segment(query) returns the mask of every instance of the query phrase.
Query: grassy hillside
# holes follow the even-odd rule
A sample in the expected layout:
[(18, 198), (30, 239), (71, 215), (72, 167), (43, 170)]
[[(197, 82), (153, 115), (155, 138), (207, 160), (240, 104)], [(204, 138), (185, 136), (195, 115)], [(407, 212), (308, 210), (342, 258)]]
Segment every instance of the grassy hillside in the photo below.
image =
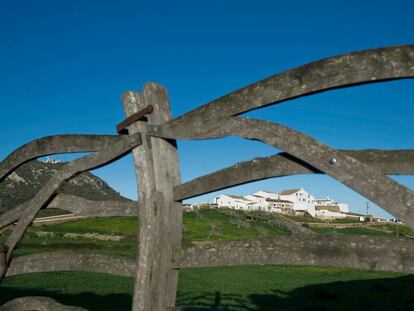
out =
[[(226, 310), (405, 310), (414, 309), (414, 277), (391, 273), (332, 268), (275, 266), (250, 266), (240, 267), (185, 269), (180, 271), (179, 291), (177, 295), (178, 305), (220, 307)], [(119, 277), (93, 273), (67, 272), (30, 274), (7, 278), (0, 287), (0, 305), (16, 296), (39, 295), (53, 297), (66, 304), (83, 306), (91, 310), (130, 310), (133, 282), (131, 278)], [(138, 230), (137, 218), (111, 217), (86, 219), (60, 224), (35, 227), (31, 228), (17, 251), (16, 255), (69, 249), (80, 251), (96, 252), (134, 258), (137, 252), (136, 237)], [(222, 240), (248, 239), (260, 236), (277, 236), (290, 234), (275, 223), (268, 221), (258, 221), (242, 212), (227, 210), (216, 210), (204, 209), (196, 212), (184, 213), (183, 226), (184, 247), (199, 243), (205, 243)], [(330, 234), (334, 231), (349, 234), (364, 234), (396, 236), (397, 226), (390, 224), (374, 227), (337, 229), (329, 228), (312, 228), (316, 231)], [(400, 235), (412, 235), (412, 231), (400, 225), (398, 231)], [(119, 241), (97, 239), (98, 237), (120, 238)], [(0, 244), (7, 237), (3, 234), (0, 238)]]
[[(138, 222), (136, 217), (110, 217), (108, 218), (90, 218), (53, 225), (43, 225), (30, 228), (15, 254), (17, 256), (25, 254), (68, 249), (73, 250), (99, 252), (107, 254), (125, 256), (133, 258), (137, 252), (136, 238), (138, 231)], [(194, 244), (228, 240), (248, 239), (259, 237), (288, 235), (289, 233), (277, 223), (264, 220), (254, 220), (243, 212), (230, 210), (202, 209), (195, 212), (188, 212), (183, 214), (183, 247), (188, 247)], [(392, 224), (388, 224), (380, 226), (337, 229), (339, 228), (311, 227), (313, 231), (322, 234), (330, 234), (334, 233), (368, 235), (396, 237), (398, 232), (399, 237), (414, 236), (413, 231), (404, 226)], [(100, 240), (93, 238), (96, 234), (108, 239)], [(5, 233), (0, 238), (0, 242), (5, 240)], [(119, 241), (112, 241), (112, 238), (119, 238)]]
[[(99, 252), (107, 254), (131, 257), (135, 257), (137, 252), (136, 238), (138, 231), (138, 222), (136, 217), (111, 217), (107, 218), (92, 218), (74, 221), (53, 225), (44, 225), (30, 228), (15, 254), (17, 256), (32, 253), (69, 249), (73, 250)], [(276, 236), (289, 234), (277, 225), (258, 221), (248, 221), (245, 213), (228, 210), (218, 210), (204, 209), (196, 212), (184, 213), (183, 222), (183, 246), (187, 247), (197, 243), (254, 238), (260, 236)], [(96, 234), (108, 236), (108, 240), (104, 241), (84, 236), (87, 234)], [(120, 241), (109, 241), (112, 236), (120, 237)], [(4, 233), (0, 238), (0, 242), (6, 238)]]

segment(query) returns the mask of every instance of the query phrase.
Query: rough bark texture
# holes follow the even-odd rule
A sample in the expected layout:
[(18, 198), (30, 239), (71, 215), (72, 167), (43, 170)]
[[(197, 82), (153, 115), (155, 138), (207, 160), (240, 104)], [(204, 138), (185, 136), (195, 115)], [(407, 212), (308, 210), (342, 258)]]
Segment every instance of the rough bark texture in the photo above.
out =
[(66, 271), (86, 271), (116, 275), (130, 277), (134, 275), (135, 267), (135, 260), (127, 258), (110, 256), (106, 255), (90, 253), (91, 254), (66, 251), (60, 252), (52, 252), (20, 256), (12, 259), (9, 266), (6, 276), (7, 277), (28, 273)]
[[(142, 134), (142, 145), (132, 150), (138, 183), (139, 200), (141, 204), (139, 212), (140, 229), (139, 236), (139, 241), (140, 249), (137, 255), (137, 265), (134, 288), (132, 308), (133, 311), (146, 310), (160, 310), (160, 305), (158, 300), (159, 294), (159, 289), (157, 288), (160, 278), (158, 267), (160, 259), (159, 240), (160, 225), (158, 216), (160, 205), (160, 200), (155, 188), (155, 182), (153, 157), (151, 147), (151, 140), (148, 135)], [(146, 106), (144, 96), (134, 92), (129, 92), (124, 94), (122, 99), (125, 113), (127, 117), (137, 112)], [(142, 120), (129, 126), (129, 135), (141, 132), (146, 125)]]
[(69, 306), (64, 305), (59, 303), (52, 298), (44, 297), (38, 297), (34, 296), (32, 297), (25, 297), (13, 299), (2, 306), (0, 306), (0, 311), (88, 311), (87, 309), (79, 307)]
[(28, 161), (42, 156), (60, 153), (89, 152), (104, 150), (113, 144), (123, 139), (122, 137), (110, 135), (55, 135), (34, 140), (24, 145), (13, 152), (0, 163), (0, 181), (13, 170), (22, 164)]
[[(345, 267), (406, 273), (414, 274), (414, 241), (407, 239), (330, 234), (313, 237), (286, 237), (266, 238), (254, 240), (232, 241), (222, 242), (213, 244), (209, 243), (183, 250), (176, 260), (175, 266), (183, 268), (195, 267), (250, 265), (275, 264)], [(72, 252), (54, 252), (16, 257), (11, 262), (7, 277), (27, 273), (62, 271), (89, 271), (124, 276), (134, 276), (135, 263), (132, 259), (95, 254), (83, 254)]]
[[(8, 238), (6, 244), (9, 248), (6, 260), (6, 263), (9, 263), (13, 250), (22, 238), (27, 228), (32, 222), (41, 208), (45, 206), (64, 182), (77, 174), (109, 163), (128, 153), (132, 148), (140, 144), (141, 140), (139, 135), (134, 135), (123, 139), (114, 144), (109, 148), (103, 151), (77, 159), (67, 164), (59, 171), (44, 185), (35, 198), (30, 201), (30, 205), (25, 209), (22, 216), (16, 225), (14, 229)], [(6, 271), (2, 270), (0, 276), (3, 277)]]
[[(178, 163), (178, 158), (175, 141), (170, 141), (160, 138), (151, 138), (145, 135), (143, 139), (144, 143), (133, 151), (138, 178), (140, 199), (141, 204), (140, 209), (140, 248), (138, 266), (134, 293), (133, 310), (165, 310), (175, 305), (175, 301), (178, 277), (178, 272), (171, 269), (174, 253), (179, 252), (181, 240), (181, 229), (182, 217), (180, 203), (174, 201), (174, 187), (180, 183), (180, 177)], [(149, 105), (154, 106), (154, 112), (148, 116), (148, 124), (162, 124), (172, 119), (166, 90), (159, 85), (151, 83), (144, 86), (144, 94), (130, 92), (123, 96), (124, 107), (127, 117)], [(129, 133), (141, 132), (147, 126), (140, 121), (130, 126)]]
[[(175, 304), (178, 280), (178, 270), (171, 268), (173, 259), (181, 250), (182, 226), (182, 210), (180, 202), (175, 201), (174, 196), (174, 188), (181, 183), (180, 171), (179, 167), (176, 140), (167, 140), (160, 138), (151, 138), (154, 161), (155, 183), (156, 188), (162, 199), (162, 204), (159, 215), (161, 224), (160, 229), (160, 249), (162, 249), (162, 254), (160, 261), (161, 288), (165, 287), (165, 291), (158, 299), (163, 301), (162, 309), (174, 307)], [(154, 112), (148, 116), (148, 124), (163, 124), (171, 120), (172, 116), (167, 91), (164, 87), (154, 83), (149, 83), (144, 86), (144, 94), (146, 103), (154, 107)]]
[[(266, 238), (256, 240), (230, 241), (213, 244), (205, 244), (183, 250), (175, 265), (182, 268), (192, 267), (276, 264), (345, 267), (406, 273), (414, 273), (414, 241), (406, 239), (331, 234), (314, 237), (288, 237)], [(135, 272), (135, 261), (131, 259), (97, 254), (82, 254), (74, 252), (54, 252), (48, 253), (29, 255), (13, 258), (6, 276), (11, 276), (28, 273), (60, 271), (89, 271), (122, 276), (133, 276)]]
[[(175, 199), (182, 200), (230, 187), (254, 181), (275, 177), (279, 177), (298, 174), (323, 174), (323, 172), (300, 160), (286, 153), (281, 153), (265, 158), (256, 158), (250, 161), (241, 162), (229, 167), (207, 175), (202, 176), (182, 184), (175, 188)], [(414, 175), (414, 150), (339, 150), (339, 152), (350, 156), (385, 174), (394, 175)]]
[(308, 163), (316, 168), (333, 177), (344, 184), (372, 201), (399, 218), (412, 228), (414, 228), (414, 193), (406, 187), (399, 184), (390, 178), (386, 177), (382, 172), (375, 169), (348, 155), (344, 154), (304, 134), (281, 125), (247, 118), (233, 117), (224, 127), (224, 131), (249, 139), (260, 140), (268, 144), (281, 149), (298, 158)]
[[(292, 156), (331, 176), (372, 201), (403, 221), (414, 230), (414, 194), (411, 190), (387, 177), (380, 171), (350, 156), (321, 143), (314, 139), (304, 134), (279, 124), (243, 117), (230, 117), (216, 122), (213, 126), (206, 125), (203, 132), (190, 132), (184, 131), (175, 133), (177, 139), (204, 139), (219, 138), (234, 135), (253, 140), (259, 140), (285, 151)], [(172, 137), (169, 133), (157, 131), (159, 136)]]
[(406, 239), (360, 236), (338, 235), (321, 235), (316, 238), (302, 237), (280, 237), (255, 240), (231, 241), (212, 244), (206, 244), (183, 250), (181, 260), (177, 259), (177, 266), (183, 267), (202, 267), (248, 265), (265, 265), (269, 264), (325, 266), (340, 267), (386, 271), (391, 271), (414, 274), (414, 241)]
[[(2, 249), (0, 252), (0, 271), (6, 271), (7, 266), (6, 259), (7, 251), (4, 249)], [(3, 248), (4, 248), (5, 247), (0, 247)], [(3, 246), (2, 244), (1, 246)]]
[(27, 209), (30, 205), (31, 200), (23, 203), (13, 209), (10, 210), (0, 215), (0, 229), (2, 229), (7, 226), (19, 220), (23, 213), (25, 209)]
[(195, 134), (202, 133), (206, 124), (214, 124), (218, 119), (240, 114), (258, 108), (306, 95), (331, 89), (365, 83), (369, 83), (393, 79), (410, 78), (414, 77), (414, 45), (404, 45), (360, 51), (334, 57), (311, 63), (286, 71), (250, 85), (246, 87), (222, 97), (181, 116), (163, 127), (162, 131), (171, 133), (171, 137), (177, 137), (176, 132), (191, 131)]

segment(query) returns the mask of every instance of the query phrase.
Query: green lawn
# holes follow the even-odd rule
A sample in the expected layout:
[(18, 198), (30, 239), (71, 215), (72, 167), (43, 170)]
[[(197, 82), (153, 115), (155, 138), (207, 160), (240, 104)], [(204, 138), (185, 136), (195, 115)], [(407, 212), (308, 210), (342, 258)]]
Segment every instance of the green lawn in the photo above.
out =
[[(220, 307), (226, 310), (385, 310), (414, 310), (414, 277), (393, 273), (362, 271), (348, 269), (280, 266), (250, 266), (240, 267), (185, 269), (180, 271), (179, 291), (177, 297), (178, 305)], [(0, 304), (17, 296), (37, 295), (53, 297), (65, 304), (82, 306), (91, 310), (130, 310), (133, 280), (129, 278), (82, 272), (61, 272), (22, 275), (5, 279), (0, 288)], [(89, 251), (134, 258), (137, 252), (136, 235), (138, 228), (137, 219), (130, 217), (111, 217), (86, 219), (59, 224), (31, 228), (15, 253), (16, 256), (33, 253), (61, 250)], [(224, 240), (247, 239), (262, 236), (273, 236), (288, 235), (286, 231), (275, 225), (258, 221), (249, 221), (245, 213), (204, 209), (197, 212), (184, 213), (183, 224), (183, 240), (186, 247), (194, 243)], [(338, 233), (395, 236), (398, 228), (393, 224), (387, 224), (373, 229), (368, 227), (358, 228), (335, 229)], [(68, 233), (84, 234), (89, 233), (97, 233), (110, 236), (123, 236), (121, 241), (103, 241), (85, 237), (68, 238), (64, 236)], [(400, 225), (398, 229), (400, 236), (411, 236), (413, 231)], [(320, 233), (331, 233), (333, 228), (311, 228)], [(53, 236), (36, 236), (40, 233), (47, 232)], [(0, 239), (0, 244), (7, 237), (3, 235)]]
[[(177, 296), (177, 304), (189, 306), (220, 307), (229, 310), (372, 310), (409, 310), (414, 307), (414, 277), (391, 273), (370, 272), (345, 269), (278, 266), (248, 266), (241, 267), (185, 269), (180, 272), (179, 290)], [(60, 272), (58, 273), (42, 273), (34, 275), (23, 275), (6, 279), (1, 286), (0, 304), (13, 298), (28, 295), (36, 295), (52, 297), (65, 304), (82, 306), (91, 310), (130, 310), (133, 282), (132, 278), (110, 276), (102, 274), (80, 272)]]
[(39, 230), (51, 232), (70, 233), (98, 233), (108, 235), (136, 236), (138, 229), (138, 221), (136, 217), (99, 217), (95, 218), (90, 218), (62, 223), (54, 225), (44, 225), (34, 228), (35, 230)]

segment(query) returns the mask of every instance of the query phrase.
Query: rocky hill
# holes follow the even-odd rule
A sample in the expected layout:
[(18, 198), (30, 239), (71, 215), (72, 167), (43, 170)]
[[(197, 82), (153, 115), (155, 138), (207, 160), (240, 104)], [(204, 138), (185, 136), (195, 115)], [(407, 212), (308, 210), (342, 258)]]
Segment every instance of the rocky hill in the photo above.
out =
[[(27, 163), (20, 167), (0, 183), (0, 213), (8, 210), (34, 197), (40, 189), (54, 173), (62, 167), (65, 163), (46, 163), (35, 160)], [(88, 172), (79, 175), (71, 180), (62, 188), (60, 192), (67, 194), (73, 195), (95, 201), (131, 201), (122, 196), (108, 185), (107, 183), (98, 177)]]

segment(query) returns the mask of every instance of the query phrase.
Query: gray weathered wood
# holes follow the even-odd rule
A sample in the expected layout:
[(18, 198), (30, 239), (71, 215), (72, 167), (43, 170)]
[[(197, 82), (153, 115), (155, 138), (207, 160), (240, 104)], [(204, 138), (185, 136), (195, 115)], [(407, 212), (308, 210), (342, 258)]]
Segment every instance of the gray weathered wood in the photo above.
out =
[(345, 267), (349, 268), (399, 272), (414, 274), (414, 241), (407, 239), (331, 234), (329, 235), (319, 235), (315, 238), (303, 237), (279, 237), (250, 240), (229, 241), (211, 244), (207, 243), (183, 250), (181, 258), (177, 259), (177, 266), (184, 267), (204, 267), (250, 265), (268, 265), (272, 264), (289, 265), (299, 265)]
[[(53, 176), (49, 179), (47, 183), (43, 186), (34, 199), (32, 199), (29, 206), (24, 211), (22, 216), (11, 233), (6, 242), (9, 249), (6, 259), (6, 263), (10, 262), (12, 252), (23, 236), (27, 228), (32, 222), (41, 208), (45, 206), (63, 183), (75, 175), (88, 170), (102, 166), (111, 162), (126, 154), (133, 148), (141, 143), (141, 138), (139, 134), (126, 137), (113, 144), (105, 150), (75, 160), (66, 164)], [(0, 280), (6, 272), (4, 268), (0, 273)]]
[(27, 209), (30, 205), (31, 200), (29, 200), (6, 212), (0, 215), (0, 229), (2, 229), (7, 226), (19, 220), (23, 213), (25, 209)]
[[(174, 201), (174, 187), (180, 183), (180, 179), (176, 146), (175, 141), (168, 141), (161, 138), (154, 138), (144, 135), (143, 139), (144, 143), (133, 151), (138, 179), (140, 199), (140, 248), (134, 293), (133, 310), (164, 310), (174, 306), (176, 294), (178, 272), (170, 268), (174, 254), (180, 250), (182, 216), (179, 202)], [(154, 106), (154, 112), (148, 116), (148, 124), (162, 124), (172, 119), (166, 90), (159, 85), (151, 83), (145, 85), (143, 94), (128, 92), (123, 97), (124, 108), (127, 117), (149, 105)], [(129, 133), (143, 132), (147, 126), (144, 122), (137, 122), (129, 127)]]
[(86, 309), (81, 307), (69, 306), (61, 304), (51, 298), (45, 297), (31, 296), (33, 297), (23, 297), (14, 299), (1, 306), (0, 307), (0, 311), (89, 311)]
[[(314, 139), (304, 134), (279, 124), (264, 121), (250, 118), (238, 117), (230, 117), (216, 121), (214, 125), (206, 125), (203, 132), (188, 132), (184, 130), (174, 133), (174, 139), (204, 139), (219, 138), (234, 135), (253, 140), (259, 140), (278, 148), (303, 161), (320, 171), (331, 176), (372, 201), (403, 221), (410, 227), (414, 229), (414, 193), (406, 187), (385, 176), (382, 172), (375, 169), (350, 156), (321, 143)], [(171, 138), (171, 134), (160, 127), (148, 131), (158, 136)]]
[(371, 83), (386, 80), (408, 78), (414, 77), (414, 45), (402, 45), (361, 51), (329, 58), (308, 64), (286, 71), (250, 85), (211, 102), (183, 115), (163, 127), (162, 131), (170, 133), (170, 137), (177, 137), (176, 133), (184, 131), (190, 131), (194, 134), (204, 132), (205, 126), (214, 123), (219, 119), (236, 115), (258, 108), (306, 95), (341, 87), (346, 87), (364, 83)]
[[(322, 174), (324, 173), (308, 164), (286, 153), (280, 153), (266, 158), (256, 158), (250, 161), (242, 162), (210, 174), (205, 175), (194, 179), (180, 185), (175, 188), (175, 199), (182, 200), (230, 187), (254, 181), (275, 177), (279, 177), (300, 174)], [(346, 154), (366, 164), (387, 175), (414, 175), (414, 150), (339, 150), (340, 153)]]
[(42, 156), (60, 153), (89, 152), (104, 150), (108, 147), (124, 138), (112, 135), (57, 135), (40, 138), (32, 141), (24, 145), (17, 149), (4, 159), (0, 164), (0, 181), (9, 173), (24, 163), (28, 161)]
[(7, 254), (7, 248), (6, 248), (2, 245), (0, 245), (0, 271), (6, 271), (7, 269), (7, 264), (6, 260)]
[[(60, 208), (79, 216), (101, 217), (122, 216), (138, 216), (139, 202), (133, 201), (93, 201), (77, 196), (60, 193), (54, 197), (50, 203), (45, 208)], [(0, 215), (0, 229), (1, 229), (19, 220), (22, 215), (24, 210), (31, 204), (29, 200), (6, 212)]]
[(123, 257), (110, 256), (101, 254), (89, 253), (82, 253), (70, 251), (61, 251), (57, 252), (51, 252), (21, 256), (13, 258), (10, 263), (6, 276), (7, 277), (29, 273), (67, 271), (87, 271), (101, 273), (105, 273), (115, 275), (133, 277), (135, 270), (135, 260)]
[[(328, 234), (315, 237), (303, 236), (273, 237), (258, 239), (230, 241), (215, 243), (207, 243), (183, 250), (176, 255), (175, 266), (183, 268), (196, 267), (275, 264), (344, 267), (408, 273), (414, 273), (414, 241), (409, 239), (344, 235), (338, 234)], [(135, 272), (135, 263), (133, 259), (97, 254), (84, 254), (64, 251), (29, 255), (13, 258), (6, 276), (11, 276), (28, 273), (60, 271), (89, 271), (122, 276), (133, 276)]]
[[(132, 150), (138, 183), (138, 189), (140, 205), (139, 216), (140, 227), (139, 240), (140, 249), (137, 256), (137, 260), (132, 309), (133, 311), (160, 310), (159, 293), (158, 285), (160, 278), (158, 267), (160, 263), (159, 235), (160, 231), (160, 225), (158, 215), (160, 207), (160, 198), (155, 188), (155, 182), (153, 156), (151, 148), (151, 139), (148, 135), (142, 134), (142, 144)], [(144, 95), (133, 92), (126, 92), (122, 98), (126, 118), (142, 109), (146, 106)], [(146, 125), (142, 120), (129, 126), (129, 135), (141, 132)]]
[[(162, 199), (162, 204), (159, 215), (161, 223), (160, 230), (160, 248), (162, 251), (162, 255), (160, 259), (161, 288), (165, 288), (165, 292), (157, 299), (162, 300), (162, 308), (170, 308), (175, 306), (178, 278), (178, 270), (171, 268), (173, 259), (181, 250), (182, 226), (182, 211), (180, 202), (175, 201), (174, 196), (174, 188), (181, 182), (176, 141), (159, 138), (151, 138), (154, 162), (155, 182), (156, 188)], [(148, 116), (148, 124), (163, 124), (173, 119), (169, 102), (167, 90), (159, 84), (151, 83), (147, 83), (144, 87), (144, 95), (146, 103), (154, 107), (154, 112)]]
[(302, 160), (310, 164), (314, 167), (333, 177), (352, 189), (364, 196), (399, 218), (412, 228), (414, 228), (414, 193), (406, 187), (399, 184), (390, 178), (386, 177), (382, 172), (375, 169), (348, 155), (342, 153), (304, 134), (281, 125), (253, 119), (237, 117), (233, 117), (228, 121), (224, 127), (224, 132), (231, 133), (249, 139), (260, 140), (270, 145), (277, 147)]
[(71, 195), (61, 193), (54, 197), (47, 207), (48, 208), (60, 208), (79, 216), (98, 217), (127, 216), (138, 216), (139, 206), (139, 202), (135, 201), (99, 201), (89, 200), (82, 197)]
[[(377, 152), (368, 154), (370, 161), (363, 158), (361, 152), (346, 152), (333, 149), (303, 134), (280, 125), (247, 118), (233, 117), (250, 110), (318, 92), (365, 83), (414, 77), (414, 44), (358, 52), (331, 58), (296, 68), (255, 83), (172, 120), (166, 90), (155, 83), (145, 85), (143, 94), (129, 92), (122, 98), (127, 117), (150, 104), (155, 107), (154, 113), (148, 117), (148, 123), (138, 122), (129, 127), (130, 135), (123, 137), (79, 137), (75, 135), (48, 137), (30, 143), (15, 151), (0, 164), (0, 179), (25, 161), (45, 154), (105, 150), (69, 163), (50, 180), (35, 198), (6, 215), (9, 220), (17, 215), (21, 218), (7, 242), (9, 251), (0, 272), (0, 280), (10, 262), (10, 272), (49, 269), (90, 269), (130, 275), (136, 266), (133, 310), (166, 310), (174, 307), (178, 272), (172, 268), (224, 265), (275, 264), (323, 265), (414, 273), (414, 241), (408, 240), (343, 236), (323, 236), (316, 239), (284, 237), (251, 241), (234, 241), (215, 245), (205, 244), (179, 253), (181, 236), (181, 209), (178, 200), (195, 193), (268, 177), (300, 173), (326, 173), (375, 202), (414, 228), (414, 193), (383, 175), (394, 172), (412, 173), (412, 150), (402, 168), (401, 153), (391, 161)], [(134, 148), (138, 143), (142, 132), (142, 145), (133, 151), (139, 186), (140, 202), (140, 250), (137, 265), (118, 259), (108, 259), (101, 256), (76, 255), (74, 261), (54, 255), (35, 255), (10, 261), (10, 255), (39, 210), (47, 204), (64, 181), (81, 171), (106, 162), (121, 154), (123, 147)], [(263, 160), (245, 163), (200, 178), (180, 186), (180, 180), (176, 143), (165, 139), (205, 139), (222, 137), (235, 134), (248, 139), (259, 140), (288, 152)], [(241, 170), (250, 170), (257, 167), (259, 172), (240, 174)], [(44, 263), (52, 257), (56, 261), (49, 267)], [(108, 213), (101, 205), (94, 213)], [(200, 188), (196, 191), (192, 190), (193, 185)], [(394, 165), (384, 169), (384, 164)], [(53, 305), (50, 310), (60, 309)], [(108, 269), (108, 265), (116, 266)]]

